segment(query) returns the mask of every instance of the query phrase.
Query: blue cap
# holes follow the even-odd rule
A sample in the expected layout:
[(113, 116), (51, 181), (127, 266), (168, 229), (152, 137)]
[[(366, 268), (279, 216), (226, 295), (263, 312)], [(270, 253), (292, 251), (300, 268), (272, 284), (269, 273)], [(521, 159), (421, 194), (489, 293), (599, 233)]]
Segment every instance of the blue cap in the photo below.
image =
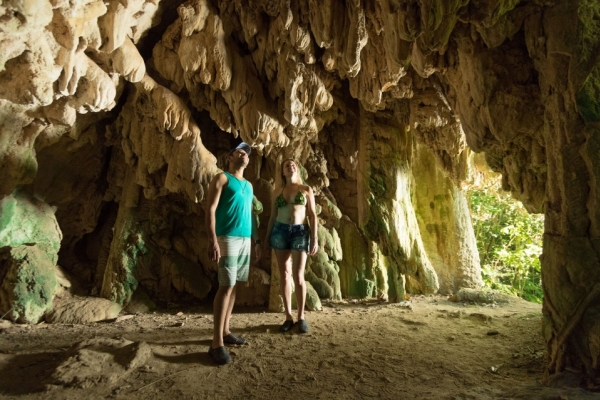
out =
[(247, 143), (243, 142), (241, 142), (238, 146), (234, 148), (229, 151), (228, 155), (230, 155), (235, 151), (239, 149), (245, 150), (244, 151), (247, 153), (248, 157), (251, 153), (251, 148)]

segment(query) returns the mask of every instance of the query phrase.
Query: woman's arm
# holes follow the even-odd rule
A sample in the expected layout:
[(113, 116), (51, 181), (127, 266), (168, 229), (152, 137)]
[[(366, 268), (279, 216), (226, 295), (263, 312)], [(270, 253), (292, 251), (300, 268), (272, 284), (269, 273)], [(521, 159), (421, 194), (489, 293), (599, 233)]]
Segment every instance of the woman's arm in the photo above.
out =
[(307, 207), (308, 219), (311, 230), (311, 241), (310, 256), (316, 254), (318, 247), (318, 220), (316, 212), (315, 202), (313, 190), (310, 186), (307, 186), (308, 190)]

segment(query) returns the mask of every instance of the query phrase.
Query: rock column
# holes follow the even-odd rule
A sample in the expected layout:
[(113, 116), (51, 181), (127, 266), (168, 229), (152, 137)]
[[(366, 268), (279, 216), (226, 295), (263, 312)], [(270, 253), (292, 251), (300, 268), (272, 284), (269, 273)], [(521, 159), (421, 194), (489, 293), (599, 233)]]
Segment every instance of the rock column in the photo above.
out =
[(567, 1), (529, 18), (525, 27), (529, 50), (539, 73), (540, 86), (545, 106), (544, 125), (548, 178), (546, 187), (544, 251), (541, 259), (544, 294), (543, 313), (543, 334), (547, 343), (548, 359), (546, 383), (551, 384), (567, 371), (583, 373), (586, 385), (597, 387), (600, 382), (600, 218), (599, 204), (600, 194), (598, 180), (600, 173), (600, 109), (597, 94), (600, 90), (600, 69), (597, 63), (600, 46), (600, 7), (597, 2)]

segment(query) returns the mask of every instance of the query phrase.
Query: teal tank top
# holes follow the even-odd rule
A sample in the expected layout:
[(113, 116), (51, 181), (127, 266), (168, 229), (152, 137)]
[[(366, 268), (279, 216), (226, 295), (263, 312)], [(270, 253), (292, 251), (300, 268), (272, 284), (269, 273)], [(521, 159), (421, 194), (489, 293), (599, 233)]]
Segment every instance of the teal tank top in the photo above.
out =
[(240, 180), (228, 172), (223, 172), (228, 180), (228, 184), (222, 190), (215, 214), (216, 222), (215, 230), (217, 236), (228, 236), (251, 237), (252, 229), (252, 212), (253, 190), (251, 184), (246, 180)]

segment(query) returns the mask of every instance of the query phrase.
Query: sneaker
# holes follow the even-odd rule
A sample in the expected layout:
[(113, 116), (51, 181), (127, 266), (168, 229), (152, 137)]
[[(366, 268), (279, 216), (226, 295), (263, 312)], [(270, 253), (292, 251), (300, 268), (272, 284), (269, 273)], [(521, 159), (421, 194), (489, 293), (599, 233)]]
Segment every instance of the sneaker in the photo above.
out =
[(299, 333), (307, 333), (309, 332), (309, 328), (307, 323), (305, 319), (302, 319), (297, 322)]
[(220, 365), (224, 365), (229, 363), (232, 361), (230, 356), (226, 350), (224, 346), (223, 346), (213, 349), (212, 346), (209, 346), (209, 350), (208, 352), (211, 357), (216, 364)]
[(280, 327), (280, 331), (283, 332), (287, 332), (292, 328), (294, 324), (293, 320), (286, 320)]
[(244, 338), (237, 336), (232, 333), (229, 334), (223, 337), (223, 340), (225, 344), (239, 345), (243, 345), (247, 344), (247, 342)]

